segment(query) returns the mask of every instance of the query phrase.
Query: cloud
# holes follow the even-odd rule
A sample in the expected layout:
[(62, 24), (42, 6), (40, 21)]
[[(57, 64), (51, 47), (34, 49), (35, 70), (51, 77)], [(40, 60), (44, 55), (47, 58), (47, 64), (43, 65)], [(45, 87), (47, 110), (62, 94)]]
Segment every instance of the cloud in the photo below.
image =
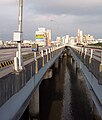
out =
[(39, 2), (38, 0), (33, 0), (35, 1), (31, 0), (33, 1), (31, 3), (33, 4), (28, 3), (30, 7), (29, 7), (33, 12), (33, 10), (37, 12), (35, 13), (42, 14), (58, 14), (56, 15), (65, 14), (81, 15), (85, 15), (90, 14), (88, 15), (92, 14), (90, 15), (94, 14), (92, 15), (96, 14), (94, 15), (100, 14), (102, 13), (102, 9), (101, 4), (102, 6), (102, 0), (83, 0), (85, 1), (81, 0), (76, 0), (78, 1), (70, 0), (60, 0), (58, 1), (52, 0), (49, 2), (48, 0), (44, 0)]
[(3, 6), (9, 5), (11, 5), (9, 6), (17, 4), (18, 0), (1, 0), (0, 3), (0, 5), (5, 5)]
[[(24, 4), (23, 13), (23, 27), (24, 39), (34, 39), (34, 33), (37, 29), (39, 27), (43, 27), (52, 29), (53, 38), (55, 38), (57, 36), (62, 36), (66, 34), (75, 35), (77, 35), (77, 29), (79, 28), (88, 33), (88, 32), (100, 37), (102, 36), (102, 30), (101, 32), (102, 25), (102, 21), (101, 23), (102, 17), (102, 0), (61, 0), (57, 1), (53, 0), (50, 1), (46, 0), (23, 0)], [(3, 0), (1, 1), (0, 2), (0, 29), (0, 34), (4, 34), (2, 35), (6, 38), (4, 39), (12, 39), (11, 34), (12, 33), (13, 35), (13, 31), (17, 30), (18, 24), (18, 12), (19, 0)]]

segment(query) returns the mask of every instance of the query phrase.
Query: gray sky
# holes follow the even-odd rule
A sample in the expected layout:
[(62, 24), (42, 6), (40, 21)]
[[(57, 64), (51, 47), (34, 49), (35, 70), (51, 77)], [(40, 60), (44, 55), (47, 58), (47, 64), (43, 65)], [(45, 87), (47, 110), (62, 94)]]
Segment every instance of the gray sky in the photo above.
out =
[[(53, 41), (57, 36), (63, 36), (67, 34), (71, 36), (76, 36), (77, 34), (77, 29), (80, 28), (86, 34), (90, 34), (94, 36), (96, 38), (102, 38), (102, 0), (57, 0), (24, 0), (23, 21), (23, 33), (24, 39), (29, 39), (33, 40), (35, 39), (34, 36), (36, 30), (40, 27), (44, 27), (52, 30), (52, 37)], [(18, 10), (19, 0), (0, 0), (0, 39), (7, 40), (11, 40), (13, 35), (13, 32), (18, 30)]]

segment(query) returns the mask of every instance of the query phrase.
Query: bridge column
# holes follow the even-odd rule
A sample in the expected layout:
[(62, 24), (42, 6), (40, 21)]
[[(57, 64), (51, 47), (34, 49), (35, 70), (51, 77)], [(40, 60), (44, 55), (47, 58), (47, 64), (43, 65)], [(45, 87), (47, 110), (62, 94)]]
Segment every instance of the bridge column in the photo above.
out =
[(63, 58), (63, 54), (61, 54), (59, 58), (59, 62), (61, 62)]
[(44, 76), (44, 79), (48, 79), (52, 77), (52, 69), (48, 69)]
[(31, 120), (33, 119), (34, 120), (34, 119), (37, 120), (38, 120), (39, 116), (39, 85), (36, 90), (32, 96), (32, 97), (29, 104), (29, 113)]
[(58, 70), (59, 65), (59, 61), (58, 58), (55, 62), (55, 68), (57, 68)]

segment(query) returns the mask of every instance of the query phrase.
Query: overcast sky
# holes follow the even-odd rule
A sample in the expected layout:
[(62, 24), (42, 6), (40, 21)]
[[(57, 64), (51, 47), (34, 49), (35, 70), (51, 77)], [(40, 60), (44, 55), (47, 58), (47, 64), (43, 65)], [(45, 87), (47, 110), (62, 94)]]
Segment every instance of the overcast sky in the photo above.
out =
[[(35, 35), (34, 35), (36, 30), (40, 27), (44, 27), (47, 29), (51, 29), (52, 31), (52, 37), (53, 41), (57, 36), (64, 36), (67, 34), (71, 36), (77, 36), (77, 30), (78, 28), (82, 30), (86, 34), (90, 34), (94, 36), (96, 38), (102, 38), (102, 0), (22, 0), (24, 1), (23, 20), (23, 38), (25, 39), (29, 39), (34, 40)], [(13, 37), (13, 32), (18, 30), (18, 13), (19, 7), (18, 9), (19, 1), (20, 0), (0, 0), (0, 39), (7, 40), (11, 40)]]

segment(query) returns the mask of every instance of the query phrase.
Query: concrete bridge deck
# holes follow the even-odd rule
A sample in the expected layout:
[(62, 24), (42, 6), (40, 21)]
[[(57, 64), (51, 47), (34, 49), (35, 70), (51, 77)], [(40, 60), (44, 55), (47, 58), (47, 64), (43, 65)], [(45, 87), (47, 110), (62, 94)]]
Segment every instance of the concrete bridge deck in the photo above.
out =
[(51, 51), (52, 50), (49, 50), (44, 54), (41, 56), (35, 57), (37, 58), (32, 57), (27, 61), (24, 62), (24, 68), (23, 70), (18, 72), (14, 71), (1, 78), (0, 79), (0, 116), (2, 119), (3, 120), (10, 120), (15, 119), (13, 120), (19, 119), (22, 114), (26, 108), (29, 103), (30, 100), (32, 95), (37, 87), (39, 85), (48, 69), (49, 69), (60, 56), (62, 53), (64, 49), (64, 46), (60, 47), (59, 47)]
[(69, 47), (69, 52), (70, 50), (71, 55), (75, 61), (76, 65), (76, 69), (78, 67), (83, 73), (84, 79), (85, 77), (86, 82), (91, 94), (91, 97), (95, 106), (97, 109), (102, 119), (102, 50), (98, 49), (88, 48), (82, 47), (78, 47), (72, 46), (74, 47)]

